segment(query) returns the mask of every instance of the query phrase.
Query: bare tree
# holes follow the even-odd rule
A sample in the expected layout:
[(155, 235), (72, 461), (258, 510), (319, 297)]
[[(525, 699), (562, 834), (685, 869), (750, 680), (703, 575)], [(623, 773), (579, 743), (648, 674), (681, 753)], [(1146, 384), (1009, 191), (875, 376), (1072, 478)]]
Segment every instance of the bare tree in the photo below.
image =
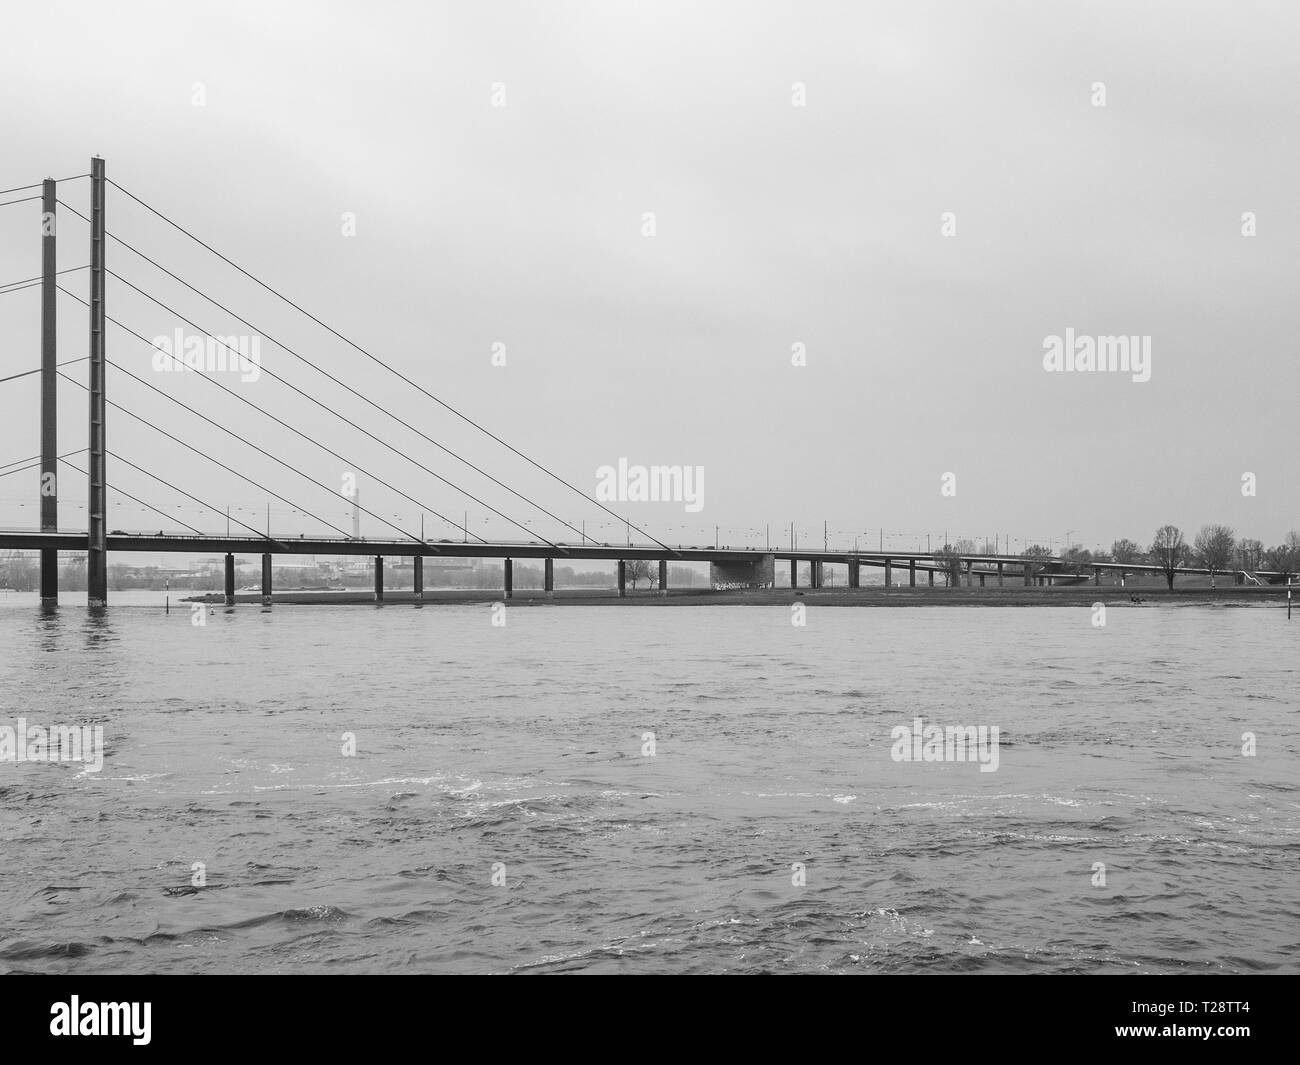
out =
[(1187, 553), (1187, 547), (1181, 530), (1171, 524), (1158, 527), (1150, 551), (1153, 561), (1164, 573), (1169, 590), (1172, 590), (1177, 569), (1184, 563)]
[(649, 582), (651, 578), (651, 572), (650, 561), (643, 559), (627, 561), (625, 569), (626, 578), (631, 581), (634, 591), (639, 581), (643, 579)]
[(934, 552), (933, 556), (945, 578), (945, 586), (959, 585), (962, 566), (959, 552), (951, 545), (946, 544), (941, 550)]
[(1110, 553), (1115, 562), (1122, 564), (1137, 563), (1141, 561), (1145, 553), (1140, 545), (1129, 539), (1124, 538), (1114, 541)]
[(1210, 570), (1211, 586), (1215, 587), (1215, 570), (1226, 570), (1231, 561), (1236, 542), (1234, 532), (1229, 526), (1217, 525), (1204, 525), (1197, 534), (1193, 544), (1193, 550), (1197, 559)]
[(1300, 534), (1292, 530), (1284, 543), (1264, 552), (1264, 561), (1268, 569), (1277, 571), (1286, 582), (1300, 570)]
[(1244, 538), (1237, 543), (1237, 563), (1241, 569), (1252, 573), (1260, 568), (1264, 553), (1264, 546), (1259, 540)]

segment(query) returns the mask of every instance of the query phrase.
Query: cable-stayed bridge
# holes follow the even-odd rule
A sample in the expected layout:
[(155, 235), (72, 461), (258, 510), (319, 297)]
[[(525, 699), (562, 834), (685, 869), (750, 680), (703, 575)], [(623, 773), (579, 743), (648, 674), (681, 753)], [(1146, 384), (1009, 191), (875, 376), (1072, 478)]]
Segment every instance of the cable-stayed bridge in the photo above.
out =
[[(225, 598), (234, 602), (235, 554), (261, 553), (263, 597), (270, 598), (273, 554), (372, 555), (376, 598), (383, 598), (383, 558), (412, 558), (416, 598), (423, 594), (423, 559), (431, 557), (502, 558), (504, 595), (512, 594), (512, 559), (544, 559), (545, 591), (554, 593), (554, 560), (615, 560), (622, 595), (627, 561), (658, 562), (658, 591), (667, 592), (669, 562), (708, 562), (713, 586), (773, 586), (778, 562), (790, 562), (790, 584), (797, 585), (799, 563), (810, 563), (810, 585), (820, 588), (826, 563), (846, 564), (849, 588), (859, 587), (862, 565), (884, 569), (885, 585), (933, 583), (937, 572), (954, 581), (1046, 583), (1100, 581), (1103, 570), (1158, 571), (1159, 567), (1126, 563), (1074, 563), (1060, 556), (1029, 559), (1008, 553), (948, 555), (945, 561), (921, 550), (881, 551), (710, 547), (667, 542), (634, 523), (318, 317), (159, 209), (107, 177), (103, 159), (93, 158), (89, 173), (0, 191), (0, 208), (29, 204), (40, 213), (41, 274), (0, 285), (0, 295), (40, 289), (40, 365), (0, 377), (0, 385), (40, 375), (40, 453), (0, 464), (0, 478), (39, 469), (39, 530), (0, 530), (0, 549), (40, 551), (42, 601), (57, 602), (59, 552), (85, 554), (89, 604), (106, 604), (110, 552), (225, 553)], [(405, 398), (435, 406), (488, 450), (499, 450), (530, 476), (625, 527), (627, 543), (599, 542), (540, 502), (535, 487), (523, 492), (486, 469), (482, 461), (397, 413), (393, 402), (345, 380), (280, 336), (260, 328), (202, 285), (106, 227), (110, 194), (164, 226), (171, 238), (196, 248), (363, 361), (369, 374), (394, 382)], [(212, 416), (107, 355), (110, 325), (133, 347), (148, 346), (154, 370), (186, 369), (181, 329), (171, 349), (107, 310), (108, 279), (117, 287), (184, 325), (219, 360), (218, 370), (266, 374), (294, 398), (295, 407), (342, 424), (337, 438), (297, 424), (290, 414), (256, 402), (215, 373), (194, 374), (238, 404), (239, 416)], [(207, 495), (201, 474), (185, 485), (161, 475), (139, 453), (131, 458), (109, 448), (109, 410), (174, 446), (218, 467), (323, 527), (324, 535), (276, 536), (233, 517)], [(327, 381), (369, 417), (379, 415), (455, 464), (439, 472), (385, 434), (344, 413), (337, 401), (255, 361), (241, 338), (206, 327), (149, 286), (108, 266), (110, 245), (133, 268), (140, 267), (240, 326)], [(393, 534), (363, 538), (297, 501), (299, 491), (339, 500), (339, 491), (301, 468), (299, 449), (330, 456), (352, 475), (359, 474), (464, 535), (459, 542), (414, 531), (351, 500), (356, 515), (364, 513)], [(522, 536), (483, 538), (398, 483), (398, 467), (435, 481)], [(224, 536), (183, 522), (185, 533), (165, 532), (175, 514), (109, 480), (110, 463), (168, 494), (179, 495), (227, 524)], [(57, 398), (60, 381), (87, 393), (87, 448), (60, 453)], [(160, 417), (134, 408), (106, 388), (110, 370), (161, 399), (188, 429), (189, 437), (165, 428)], [(89, 314), (88, 355), (60, 358), (58, 301), (75, 303)], [(110, 492), (166, 520), (158, 535), (109, 529)], [(86, 529), (59, 528), (60, 483), (69, 472), (86, 478)], [(75, 219), (89, 227), (89, 263), (58, 268), (60, 219)], [(192, 441), (199, 432), (221, 436), (256, 455), (254, 474)], [(341, 450), (351, 433), (385, 456), (378, 470)], [(293, 448), (263, 446), (251, 438), (253, 424), (271, 426), (294, 441)], [(60, 189), (89, 179), (89, 215), (65, 201)], [(462, 482), (468, 474), (490, 483), (499, 501), (492, 504)], [(265, 484), (272, 468), (296, 487), (279, 491)], [(88, 383), (83, 384), (64, 369), (88, 361)], [(90, 279), (84, 296), (69, 286), (82, 270)], [(544, 519), (549, 538), (533, 529)], [(1179, 573), (1209, 573), (1185, 567)]]

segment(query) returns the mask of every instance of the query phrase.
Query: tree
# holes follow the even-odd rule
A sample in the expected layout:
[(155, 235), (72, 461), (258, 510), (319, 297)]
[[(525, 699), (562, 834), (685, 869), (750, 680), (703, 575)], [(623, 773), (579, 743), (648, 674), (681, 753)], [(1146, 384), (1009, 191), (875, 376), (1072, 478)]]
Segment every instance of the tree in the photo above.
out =
[(1144, 554), (1142, 548), (1135, 542), (1126, 538), (1114, 541), (1110, 553), (1116, 563), (1125, 564), (1140, 562)]
[(651, 577), (650, 561), (643, 559), (627, 561), (625, 571), (627, 579), (631, 581), (634, 591), (639, 581), (643, 579), (649, 581)]
[(1215, 570), (1225, 570), (1231, 561), (1236, 542), (1234, 532), (1229, 526), (1217, 525), (1203, 525), (1194, 540), (1193, 550), (1199, 562), (1210, 570), (1211, 586), (1215, 587)]
[(1023, 572), (1032, 579), (1036, 571), (1035, 562), (1052, 558), (1052, 553), (1050, 549), (1039, 544), (1033, 544), (1025, 549), (1020, 555), (1025, 561)]
[(1262, 543), (1258, 540), (1243, 538), (1238, 542), (1236, 551), (1237, 563), (1241, 569), (1251, 573), (1260, 568), (1265, 549)]
[(960, 578), (962, 566), (960, 554), (952, 545), (945, 544), (943, 548), (932, 555), (944, 576), (946, 586), (960, 585)]
[(1263, 556), (1267, 568), (1278, 572), (1286, 582), (1300, 570), (1300, 534), (1292, 530), (1284, 543), (1266, 551)]
[(1066, 572), (1077, 574), (1086, 574), (1088, 570), (1088, 564), (1093, 561), (1093, 556), (1091, 551), (1080, 546), (1072, 546), (1063, 554), (1063, 560), (1066, 564), (1064, 568)]
[(1185, 561), (1187, 553), (1187, 547), (1181, 530), (1171, 524), (1158, 527), (1150, 551), (1153, 561), (1164, 573), (1169, 590), (1173, 589), (1175, 575), (1177, 570)]

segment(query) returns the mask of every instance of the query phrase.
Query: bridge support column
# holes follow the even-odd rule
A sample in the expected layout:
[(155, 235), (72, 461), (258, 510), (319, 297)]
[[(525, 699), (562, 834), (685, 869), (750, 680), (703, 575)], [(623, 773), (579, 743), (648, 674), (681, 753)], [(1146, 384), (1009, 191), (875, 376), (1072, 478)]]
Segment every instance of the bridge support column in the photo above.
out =
[(423, 601), (423, 556), (417, 555), (413, 557), (413, 581), (414, 597), (417, 602)]
[(997, 581), (998, 587), (1003, 587), (1004, 583), (1004, 562), (997, 562)]
[(973, 563), (969, 560), (965, 562), (966, 568), (966, 587), (973, 587), (972, 576), (972, 569)]
[(272, 574), (271, 555), (268, 553), (262, 555), (262, 602), (265, 607), (271, 605), (272, 587)]
[(856, 589), (860, 587), (860, 563), (855, 559), (848, 561), (848, 586), (852, 589)]
[(811, 586), (815, 589), (819, 589), (823, 587), (824, 574), (823, 571), (823, 562), (820, 560), (811, 560), (810, 565)]
[(1033, 571), (1032, 566), (1028, 563), (1024, 563), (1022, 567), (1023, 577), (1023, 583), (1025, 587), (1029, 587), (1033, 585)]
[(935, 573), (933, 569), (928, 570), (928, 583), (930, 587), (934, 587), (935, 581)]
[(1094, 567), (1094, 584), (1099, 586), (1101, 583), (1101, 567)]
[(383, 561), (383, 556), (375, 556), (374, 561), (374, 600), (377, 602), (382, 602), (384, 598)]
[(513, 566), (512, 559), (506, 558), (503, 563), (504, 581), (504, 598), (509, 599), (513, 597)]
[(233, 606), (235, 602), (235, 560), (233, 554), (227, 552), (224, 562), (224, 600), (226, 606)]
[(986, 575), (983, 573), (979, 573), (979, 587), (984, 588), (986, 580)]
[(544, 591), (547, 598), (554, 598), (554, 560), (548, 557), (544, 561)]
[(909, 575), (909, 587), (916, 587), (916, 558), (911, 558), (908, 565)]
[(660, 559), (658, 565), (658, 594), (666, 597), (668, 588), (668, 564), (666, 559)]
[(884, 582), (886, 587), (892, 587), (892, 559), (886, 559), (884, 569)]
[(626, 562), (620, 558), (617, 564), (617, 593), (619, 597), (625, 597), (626, 593)]
[(792, 590), (798, 587), (797, 581), (798, 559), (790, 559), (790, 586)]

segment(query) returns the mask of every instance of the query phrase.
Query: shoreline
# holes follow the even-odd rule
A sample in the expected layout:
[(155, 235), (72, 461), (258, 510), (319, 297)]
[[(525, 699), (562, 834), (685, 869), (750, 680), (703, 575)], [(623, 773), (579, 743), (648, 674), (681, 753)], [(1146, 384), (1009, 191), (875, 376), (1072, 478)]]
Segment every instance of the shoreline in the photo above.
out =
[[(381, 602), (368, 590), (318, 592), (290, 591), (271, 594), (271, 605), (387, 605), (430, 606), (480, 604), (502, 602), (520, 606), (648, 606), (671, 607), (714, 605), (741, 606), (766, 606), (796, 604), (840, 607), (938, 607), (945, 606), (996, 607), (1089, 606), (1099, 602), (1109, 607), (1207, 606), (1285, 608), (1288, 602), (1284, 586), (1169, 589), (1074, 586), (1051, 588), (930, 588), (926, 587), (720, 590), (704, 589), (669, 590), (665, 596), (649, 590), (631, 591), (620, 598), (614, 589), (559, 591), (549, 598), (541, 589), (516, 589), (509, 600), (500, 591), (476, 589), (428, 589), (418, 601), (411, 590), (386, 590)], [(222, 593), (207, 593), (183, 598), (181, 602), (225, 605)], [(235, 605), (263, 605), (260, 593), (236, 593)]]

